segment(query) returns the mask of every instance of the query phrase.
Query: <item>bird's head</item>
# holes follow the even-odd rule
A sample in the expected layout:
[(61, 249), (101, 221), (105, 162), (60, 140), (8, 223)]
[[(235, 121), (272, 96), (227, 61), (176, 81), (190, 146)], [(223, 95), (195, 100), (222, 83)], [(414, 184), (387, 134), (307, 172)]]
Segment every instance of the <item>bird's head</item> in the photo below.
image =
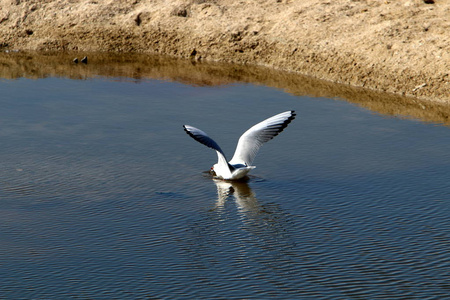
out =
[(210, 173), (214, 176), (217, 176), (216, 171), (215, 173), (215, 168), (219, 167), (218, 166), (218, 164), (214, 164), (210, 169)]

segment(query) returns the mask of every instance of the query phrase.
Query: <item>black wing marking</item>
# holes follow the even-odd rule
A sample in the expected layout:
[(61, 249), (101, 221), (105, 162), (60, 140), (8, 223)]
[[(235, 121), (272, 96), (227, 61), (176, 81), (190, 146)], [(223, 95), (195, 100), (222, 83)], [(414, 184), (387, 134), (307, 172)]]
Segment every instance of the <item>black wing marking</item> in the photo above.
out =
[(206, 134), (206, 133), (199, 129), (189, 125), (183, 125), (183, 127), (186, 133), (195, 140), (206, 146), (215, 150), (219, 152), (223, 155), (224, 155), (224, 153), (217, 143)]

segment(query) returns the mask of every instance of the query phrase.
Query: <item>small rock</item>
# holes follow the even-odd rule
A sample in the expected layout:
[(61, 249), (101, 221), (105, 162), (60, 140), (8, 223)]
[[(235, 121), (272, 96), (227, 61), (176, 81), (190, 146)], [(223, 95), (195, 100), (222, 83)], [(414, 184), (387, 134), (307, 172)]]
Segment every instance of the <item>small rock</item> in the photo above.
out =
[(137, 14), (137, 15), (134, 20), (136, 25), (139, 26), (141, 25), (142, 21), (141, 17), (141, 13)]
[(433, 4), (436, 2), (433, 0), (424, 0), (422, 1), (426, 4)]
[(183, 7), (178, 7), (180, 8), (177, 8), (172, 11), (172, 15), (180, 17), (188, 17), (188, 12), (187, 8)]
[(87, 60), (87, 56), (85, 56), (85, 57), (81, 59), (81, 62), (85, 64), (87, 64), (88, 58)]
[(78, 62), (78, 58), (74, 58), (76, 59), (73, 59), (73, 61), (76, 65)]

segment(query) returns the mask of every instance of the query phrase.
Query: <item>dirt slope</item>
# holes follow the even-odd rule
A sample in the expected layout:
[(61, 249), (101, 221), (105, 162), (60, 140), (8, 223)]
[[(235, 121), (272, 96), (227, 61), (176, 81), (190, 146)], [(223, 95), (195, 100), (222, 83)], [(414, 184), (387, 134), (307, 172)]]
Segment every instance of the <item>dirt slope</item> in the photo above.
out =
[(450, 103), (450, 0), (407, 0), (401, 1), (383, 0), (247, 0), (243, 1), (227, 0), (123, 0), (119, 1), (109, 0), (0, 0), (0, 47), (4, 50), (53, 50), (100, 51), (159, 53), (196, 60), (209, 60), (262, 65), (282, 70), (292, 71), (335, 82), (353, 85), (441, 102)]

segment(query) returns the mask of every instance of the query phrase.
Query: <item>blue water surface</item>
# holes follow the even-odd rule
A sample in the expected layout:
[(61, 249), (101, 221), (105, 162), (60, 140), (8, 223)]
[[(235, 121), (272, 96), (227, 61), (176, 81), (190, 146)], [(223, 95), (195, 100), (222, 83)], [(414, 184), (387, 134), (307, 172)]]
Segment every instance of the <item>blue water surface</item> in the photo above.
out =
[[(156, 80), (137, 81), (125, 78), (96, 78), (81, 80), (48, 77), (44, 79), (0, 80), (0, 278), (0, 299), (407, 299), (445, 299), (450, 293), (450, 201), (450, 131), (447, 126), (380, 115), (341, 100), (293, 96), (282, 91), (262, 86), (239, 84), (216, 87), (201, 87)], [(297, 117), (284, 132), (263, 146), (255, 161), (256, 168), (247, 184), (215, 181), (206, 172), (216, 161), (216, 153), (187, 136), (181, 125), (188, 124), (206, 131), (231, 159), (238, 137), (249, 127), (266, 118), (285, 110), (297, 110)]]

